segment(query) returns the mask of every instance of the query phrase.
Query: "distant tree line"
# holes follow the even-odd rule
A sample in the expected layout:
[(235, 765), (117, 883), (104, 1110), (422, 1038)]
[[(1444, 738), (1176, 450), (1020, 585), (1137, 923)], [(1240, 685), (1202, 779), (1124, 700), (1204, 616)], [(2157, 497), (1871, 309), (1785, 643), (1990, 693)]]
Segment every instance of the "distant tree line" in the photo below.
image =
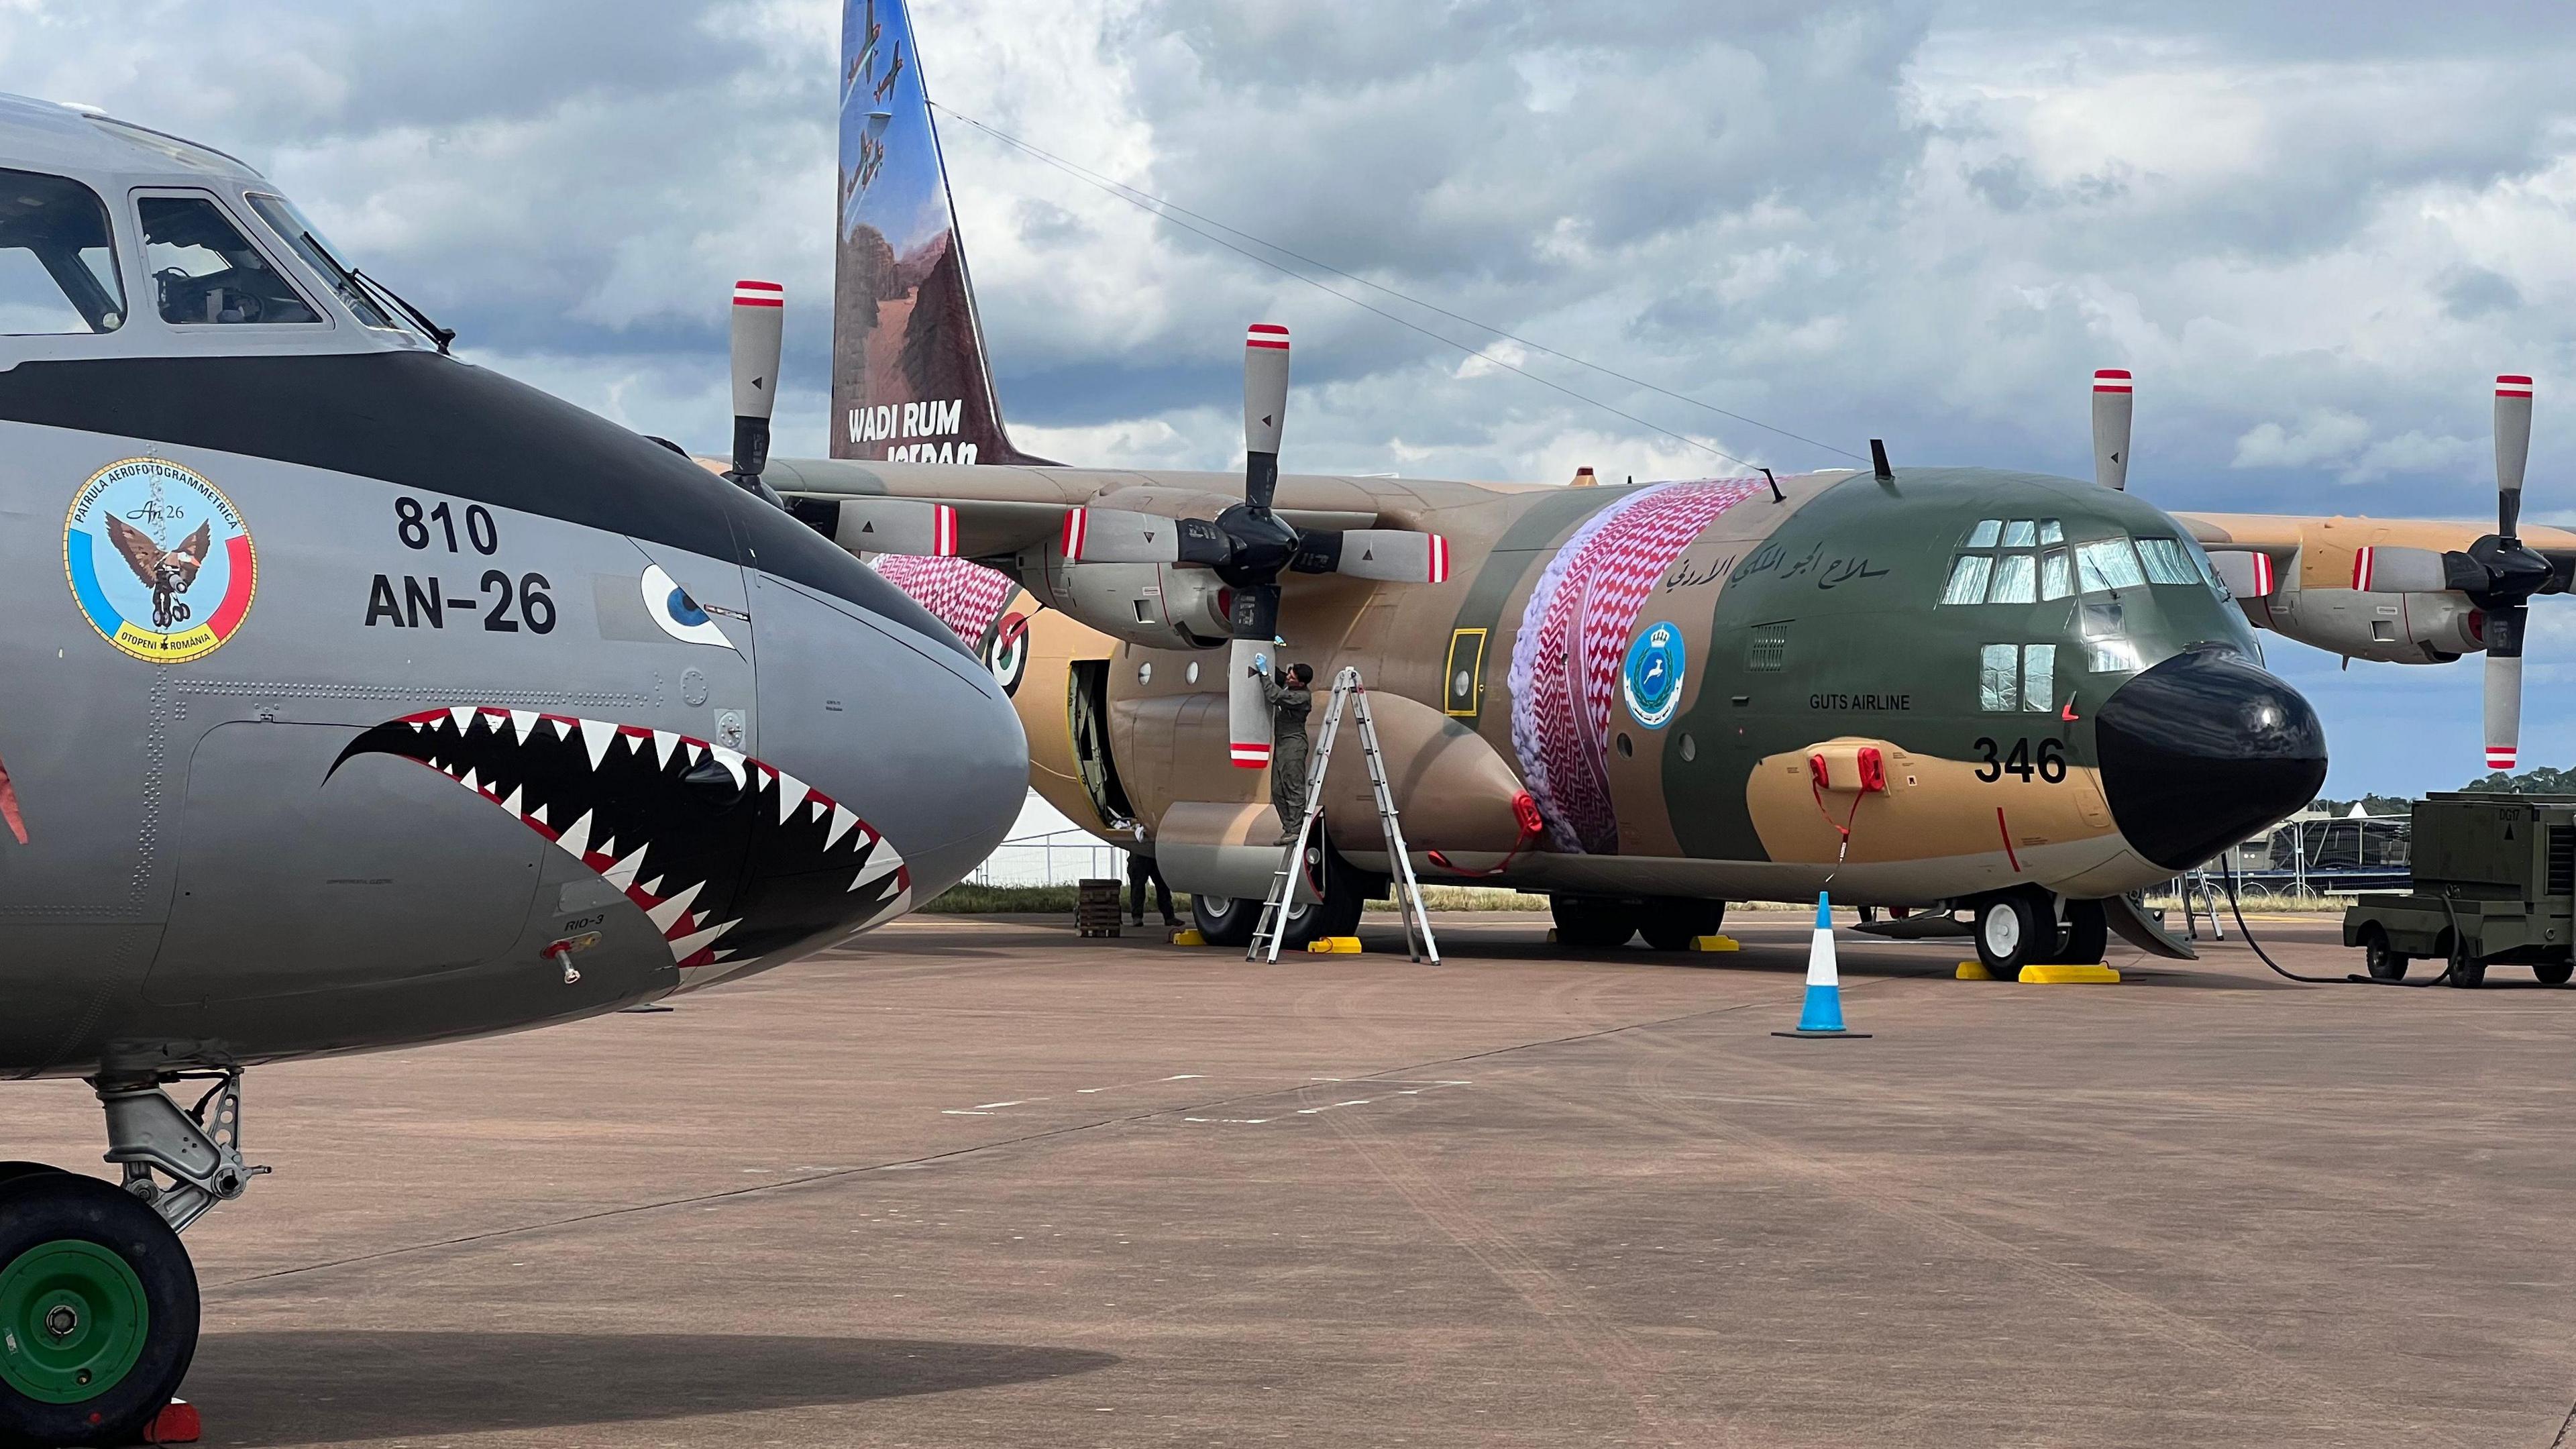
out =
[[(2459, 787), (2464, 792), (2511, 794), (2576, 794), (2576, 770), (2539, 766), (2517, 774), (2494, 772)], [(2315, 807), (2337, 816), (2347, 815), (2355, 803), (2361, 804), (2368, 815), (2403, 815), (2410, 812), (2412, 799), (2368, 793), (2357, 801), (2320, 798), (2314, 802)]]

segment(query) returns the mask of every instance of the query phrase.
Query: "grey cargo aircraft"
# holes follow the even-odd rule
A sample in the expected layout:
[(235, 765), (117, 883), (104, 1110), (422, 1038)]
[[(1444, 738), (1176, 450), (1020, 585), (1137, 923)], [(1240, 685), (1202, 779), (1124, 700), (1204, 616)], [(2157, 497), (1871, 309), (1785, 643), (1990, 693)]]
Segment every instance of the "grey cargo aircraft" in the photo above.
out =
[[(758, 495), (591, 414), (445, 354), (449, 335), (339, 258), (276, 187), (230, 156), (93, 113), (0, 98), (0, 651), (0, 1076), (86, 1078), (98, 1093), (123, 1187), (33, 1163), (0, 1163), (0, 1444), (124, 1444), (170, 1399), (197, 1340), (197, 1286), (176, 1232), (261, 1172), (242, 1155), (242, 1070), (263, 1062), (475, 1036), (585, 1017), (772, 966), (900, 913), (962, 877), (1005, 833), (1025, 794), (1026, 743), (997, 682), (945, 627), (877, 575)], [(765, 453), (765, 417), (737, 421), (740, 444)]]

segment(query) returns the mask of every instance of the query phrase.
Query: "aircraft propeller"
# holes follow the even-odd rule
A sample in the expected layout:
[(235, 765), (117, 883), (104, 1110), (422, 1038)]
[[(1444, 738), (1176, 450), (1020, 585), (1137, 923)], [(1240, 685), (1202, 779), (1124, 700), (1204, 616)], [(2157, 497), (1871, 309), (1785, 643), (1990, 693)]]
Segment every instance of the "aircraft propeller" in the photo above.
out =
[(1272, 664), (1282, 571), (1343, 575), (1393, 583), (1438, 583), (1447, 579), (1449, 560), (1447, 540), (1436, 533), (1401, 529), (1301, 530), (1273, 510), (1289, 377), (1290, 340), (1287, 328), (1263, 322), (1247, 329), (1244, 382), (1246, 465), (1244, 497), (1209, 519), (1167, 517), (1122, 509), (1086, 507), (1067, 511), (1062, 548), (1068, 562), (1150, 563), (1212, 569), (1230, 588), (1229, 737), (1232, 763), (1253, 770), (1269, 765), (1272, 745), (1269, 712), (1258, 675)]
[(2481, 609), (2486, 653), (2484, 692), (2485, 754), (2489, 770), (2512, 770), (2517, 764), (2524, 650), (2530, 599), (2543, 592), (2564, 592), (2567, 582), (2550, 559), (2522, 543), (2517, 528), (2532, 424), (2533, 382), (2527, 375), (2498, 375), (2495, 385), (2494, 440), (2498, 494), (2498, 528), (2463, 550), (2440, 551), (2410, 547), (2365, 547), (2356, 552), (2353, 587), (2364, 592), (2459, 592)]

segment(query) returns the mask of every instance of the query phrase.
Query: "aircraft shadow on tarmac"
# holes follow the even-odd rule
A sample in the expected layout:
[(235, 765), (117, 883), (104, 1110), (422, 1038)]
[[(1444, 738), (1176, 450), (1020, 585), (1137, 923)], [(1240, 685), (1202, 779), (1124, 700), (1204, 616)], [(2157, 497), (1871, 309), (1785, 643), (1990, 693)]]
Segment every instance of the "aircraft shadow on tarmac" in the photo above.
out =
[(182, 1392), (204, 1408), (211, 1442), (283, 1445), (546, 1428), (830, 1405), (1037, 1381), (1096, 1371), (1118, 1362), (1117, 1355), (1094, 1351), (993, 1343), (759, 1335), (386, 1331), (254, 1331), (206, 1334)]

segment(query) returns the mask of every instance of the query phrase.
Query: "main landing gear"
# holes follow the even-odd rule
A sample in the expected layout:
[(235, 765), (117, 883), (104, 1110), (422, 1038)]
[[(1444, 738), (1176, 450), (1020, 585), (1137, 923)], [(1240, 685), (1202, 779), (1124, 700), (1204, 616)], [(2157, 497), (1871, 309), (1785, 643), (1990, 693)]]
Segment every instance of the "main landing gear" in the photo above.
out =
[[(199, 1287), (178, 1233), (218, 1202), (238, 1198), (264, 1168), (248, 1166), (238, 1148), (241, 1072), (236, 1070), (139, 1081), (100, 1079), (92, 1082), (106, 1114), (110, 1147), (105, 1159), (123, 1165), (123, 1187), (35, 1162), (0, 1163), (0, 1449), (134, 1444), (179, 1387), (193, 1357), (199, 1333)], [(192, 1111), (183, 1110), (162, 1091), (162, 1082), (209, 1074), (217, 1081)]]
[[(1310, 876), (1322, 880), (1322, 902), (1291, 904), (1282, 939), (1283, 951), (1302, 951), (1311, 940), (1355, 934), (1367, 901), (1382, 896), (1388, 888), (1384, 876), (1367, 876), (1347, 863), (1321, 839), (1320, 829), (1306, 844), (1306, 867)], [(1264, 905), (1259, 898), (1233, 898), (1193, 893), (1191, 908), (1193, 922), (1209, 945), (1242, 948), (1250, 943)]]
[(2099, 963), (2108, 945), (2108, 925), (2104, 907), (2099, 900), (2063, 900), (2036, 888), (2017, 888), (1972, 900), (1973, 934), (1980, 962), (1996, 980), (2016, 981), (2023, 966), (2035, 963)]
[(1724, 923), (1725, 901), (1675, 897), (1601, 897), (1555, 894), (1549, 898), (1558, 944), (1585, 949), (1617, 949), (1641, 933), (1651, 949), (1661, 951), (1687, 951), (1696, 938), (1716, 934)]

